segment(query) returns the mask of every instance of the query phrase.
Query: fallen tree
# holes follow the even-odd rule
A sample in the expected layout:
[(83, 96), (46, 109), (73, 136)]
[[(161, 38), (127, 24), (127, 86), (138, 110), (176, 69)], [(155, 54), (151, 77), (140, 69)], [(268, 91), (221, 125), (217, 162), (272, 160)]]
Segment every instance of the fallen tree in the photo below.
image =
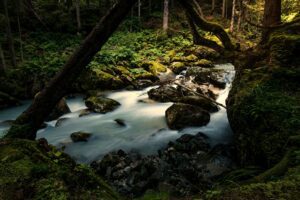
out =
[(62, 69), (37, 96), (29, 108), (18, 117), (8, 132), (5, 136), (7, 138), (18, 138), (35, 140), (36, 136), (36, 132), (53, 109), (63, 96), (65, 96), (71, 87), (81, 73), (90, 62), (95, 54), (99, 51), (116, 29), (129, 12), (131, 8), (138, 0), (122, 0), (117, 2), (112, 8), (97, 24), (78, 49), (74, 52)]

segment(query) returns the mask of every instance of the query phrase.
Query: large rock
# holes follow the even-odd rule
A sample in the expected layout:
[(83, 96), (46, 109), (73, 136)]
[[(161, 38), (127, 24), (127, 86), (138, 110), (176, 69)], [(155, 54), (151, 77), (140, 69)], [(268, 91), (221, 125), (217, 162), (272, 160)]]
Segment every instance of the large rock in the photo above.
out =
[(0, 93), (0, 109), (1, 109), (12, 106), (16, 106), (22, 104), (17, 99), (5, 93), (1, 92)]
[(46, 121), (51, 121), (56, 119), (63, 115), (71, 112), (71, 111), (66, 102), (65, 98), (62, 98), (59, 102), (55, 107), (48, 117), (47, 117)]
[(187, 65), (185, 63), (181, 62), (173, 62), (170, 67), (170, 68), (175, 74), (179, 74), (183, 71), (187, 69)]
[(95, 112), (104, 114), (108, 112), (110, 112), (114, 110), (120, 106), (121, 104), (118, 102), (112, 99), (102, 97), (98, 97), (92, 96), (93, 97), (89, 97), (85, 102), (85, 105), (91, 110)]
[(81, 131), (77, 132), (75, 132), (70, 135), (71, 138), (73, 142), (87, 142), (88, 140), (92, 135), (92, 134)]
[(155, 101), (164, 102), (175, 102), (182, 96), (181, 92), (177, 90), (178, 89), (169, 85), (164, 85), (157, 88), (151, 89), (148, 93), (149, 98), (155, 100)]
[(150, 61), (150, 62), (143, 63), (142, 66), (144, 69), (150, 72), (155, 75), (158, 75), (159, 73), (166, 72), (167, 70), (166, 66), (165, 66), (162, 64), (158, 62), (154, 61)]
[(171, 129), (179, 129), (191, 126), (202, 126), (207, 124), (210, 120), (210, 115), (208, 112), (197, 106), (190, 105), (181, 103), (176, 103), (166, 110), (166, 118), (168, 126)]
[(178, 102), (186, 104), (188, 104), (200, 107), (205, 110), (211, 112), (217, 112), (219, 110), (217, 105), (213, 103), (209, 99), (199, 96), (195, 96), (196, 95), (192, 96), (185, 96), (178, 99)]

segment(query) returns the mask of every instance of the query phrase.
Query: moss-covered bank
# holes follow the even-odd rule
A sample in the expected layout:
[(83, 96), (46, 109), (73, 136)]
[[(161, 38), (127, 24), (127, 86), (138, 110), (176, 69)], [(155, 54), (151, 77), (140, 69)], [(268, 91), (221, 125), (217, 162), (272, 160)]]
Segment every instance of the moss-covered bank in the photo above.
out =
[(72, 199), (119, 199), (118, 195), (86, 166), (82, 165), (78, 165), (67, 155), (57, 150), (53, 147), (48, 145), (45, 140), (36, 141), (20, 140), (0, 140), (0, 199), (53, 199), (57, 200)]

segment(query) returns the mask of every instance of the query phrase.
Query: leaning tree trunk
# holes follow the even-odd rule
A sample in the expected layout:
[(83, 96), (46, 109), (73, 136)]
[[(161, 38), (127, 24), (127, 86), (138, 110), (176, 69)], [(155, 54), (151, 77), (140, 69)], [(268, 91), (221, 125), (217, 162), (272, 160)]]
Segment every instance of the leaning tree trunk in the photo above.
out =
[(187, 18), (190, 28), (193, 38), (193, 43), (196, 45), (202, 45), (210, 48), (213, 49), (218, 52), (222, 54), (224, 52), (224, 48), (216, 43), (215, 41), (209, 40), (203, 37), (199, 34), (195, 25), (192, 18), (187, 14), (186, 13)]
[(37, 96), (29, 108), (18, 117), (5, 137), (14, 138), (35, 139), (37, 131), (49, 114), (62, 97), (66, 95), (69, 90), (78, 77), (93, 58), (93, 57), (103, 46), (129, 12), (131, 8), (138, 0), (121, 0), (102, 18), (83, 42), (81, 46), (74, 52), (62, 69)]
[(213, 23), (208, 22), (201, 17), (199, 13), (195, 10), (195, 6), (193, 4), (193, 0), (178, 0), (181, 5), (183, 6), (187, 13), (193, 20), (198, 27), (205, 31), (211, 32), (217, 36), (219, 38), (223, 45), (226, 50), (234, 50), (234, 46), (232, 43), (230, 38), (223, 28), (220, 25)]
[(8, 10), (7, 0), (3, 0), (3, 3), (6, 21), (6, 31), (8, 43), (10, 54), (12, 65), (13, 66), (15, 67), (17, 65), (16, 61), (16, 57), (15, 53), (13, 37), (12, 35), (10, 23), (9, 17)]
[[(268, 27), (280, 24), (281, 22), (281, 0), (265, 0), (264, 11), (263, 22), (263, 26)], [(262, 38), (262, 43), (266, 42), (268, 38), (270, 33), (270, 29), (266, 29), (263, 31)]]

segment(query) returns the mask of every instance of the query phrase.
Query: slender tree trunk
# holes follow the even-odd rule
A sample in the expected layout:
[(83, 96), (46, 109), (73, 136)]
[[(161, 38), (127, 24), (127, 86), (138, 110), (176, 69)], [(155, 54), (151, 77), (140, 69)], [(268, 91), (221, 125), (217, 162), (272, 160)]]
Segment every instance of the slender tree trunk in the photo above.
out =
[(141, 0), (138, 0), (138, 19), (140, 23), (141, 21)]
[(164, 8), (163, 23), (163, 31), (167, 32), (166, 31), (168, 30), (169, 14), (169, 0), (164, 0)]
[(226, 16), (226, 1), (228, 0), (223, 0), (222, 7), (222, 17), (225, 18)]
[(80, 8), (80, 0), (76, 0), (76, 13), (77, 27), (77, 34), (80, 35), (81, 30), (82, 26), (81, 28), (81, 23)]
[(0, 66), (0, 77), (4, 75), (5, 75), (6, 69), (6, 64), (4, 56), (2, 49), (2, 45), (0, 42), (0, 57), (1, 61)]
[(212, 6), (211, 11), (211, 15), (213, 15), (215, 10), (215, 0), (212, 0)]
[(195, 9), (195, 5), (193, 5), (193, 1), (191, 0), (178, 0), (178, 1), (186, 11), (188, 15), (192, 18), (196, 25), (202, 29), (202, 30), (211, 32), (217, 36), (219, 38), (226, 50), (234, 50), (235, 47), (234, 46), (232, 43), (230, 38), (223, 28), (219, 25), (215, 23), (210, 23), (203, 19), (200, 15)]
[(9, 18), (8, 9), (7, 0), (3, 0), (3, 2), (6, 20), (6, 31), (8, 43), (10, 54), (12, 66), (16, 67), (15, 66), (17, 65), (16, 60), (16, 58), (14, 46), (14, 42), (11, 30), (10, 22)]
[(90, 63), (94, 56), (103, 46), (129, 12), (131, 8), (138, 0), (127, 0), (125, 1), (120, 1), (102, 18), (83, 42), (81, 46), (74, 52), (62, 69), (37, 96), (30, 107), (18, 117), (5, 137), (12, 138), (21, 138), (34, 140), (36, 137), (36, 132), (41, 125), (55, 106), (60, 100), (60, 99), (66, 95), (78, 77), (89, 63)]
[(17, 10), (18, 10), (17, 22), (18, 26), (19, 37), (20, 49), (20, 54), (21, 60), (23, 63), (24, 59), (23, 46), (22, 36), (22, 32), (20, 20), (21, 13), (22, 7), (22, 0), (18, 0)]
[[(280, 24), (281, 22), (281, 0), (265, 0), (264, 10), (263, 23), (264, 26), (267, 27)], [(266, 29), (263, 31), (262, 38), (262, 42), (265, 42), (269, 36), (270, 32), (270, 29)]]
[(149, 14), (153, 13), (152, 12), (152, 0), (149, 0)]
[(203, 19), (204, 17), (204, 15), (201, 7), (197, 1), (195, 0), (193, 0), (193, 2), (196, 7), (198, 12)]
[(235, 14), (236, 0), (233, 0), (232, 7), (232, 14), (230, 26), (230, 32), (233, 33), (234, 29)]

